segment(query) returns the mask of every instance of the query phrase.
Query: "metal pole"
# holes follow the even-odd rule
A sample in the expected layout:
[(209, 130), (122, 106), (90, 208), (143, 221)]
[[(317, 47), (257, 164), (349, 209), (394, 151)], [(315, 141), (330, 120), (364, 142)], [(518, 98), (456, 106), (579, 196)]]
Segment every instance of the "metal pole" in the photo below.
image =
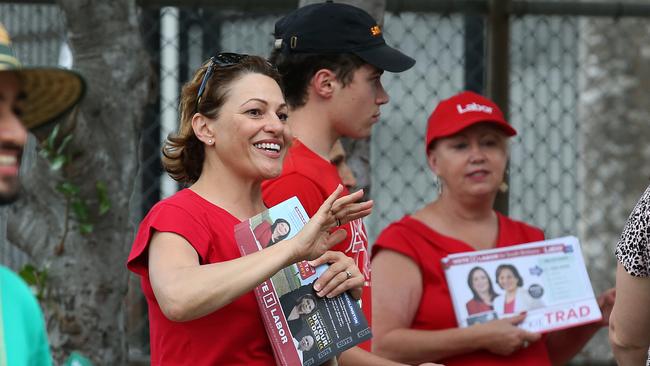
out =
[(485, 22), (484, 16), (479, 15), (468, 14), (464, 16), (464, 56), (465, 60), (464, 67), (464, 89), (483, 94), (485, 90)]
[[(488, 19), (488, 38), (487, 63), (488, 67), (487, 72), (487, 94), (503, 111), (506, 119), (508, 119), (509, 103), (509, 20), (508, 8), (510, 4), (510, 0), (490, 0)], [(495, 203), (495, 209), (507, 216), (509, 204), (508, 195), (500, 192), (497, 196)], [(509, 178), (507, 174), (504, 178), (507, 183)]]
[[(161, 146), (169, 134), (174, 133), (177, 129), (179, 116), (176, 108), (179, 98), (179, 30), (179, 12), (177, 7), (165, 7), (160, 9), (161, 27), (161, 37), (160, 42), (161, 46), (160, 55), (161, 79), (160, 96), (160, 118), (161, 122), (160, 133), (160, 140)], [(167, 174), (160, 175), (160, 185), (161, 199), (167, 198), (176, 192), (178, 189), (176, 182)]]

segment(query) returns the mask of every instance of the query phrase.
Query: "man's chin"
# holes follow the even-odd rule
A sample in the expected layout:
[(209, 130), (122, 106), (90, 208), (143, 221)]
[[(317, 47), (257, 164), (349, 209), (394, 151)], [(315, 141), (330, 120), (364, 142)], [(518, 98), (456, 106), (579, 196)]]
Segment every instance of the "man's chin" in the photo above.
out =
[(17, 183), (16, 185), (14, 185), (10, 188), (0, 189), (0, 206), (11, 204), (17, 200), (19, 196), (19, 187)]
[(10, 204), (14, 202), (18, 199), (19, 194), (16, 192), (12, 194), (0, 194), (0, 206), (6, 205)]

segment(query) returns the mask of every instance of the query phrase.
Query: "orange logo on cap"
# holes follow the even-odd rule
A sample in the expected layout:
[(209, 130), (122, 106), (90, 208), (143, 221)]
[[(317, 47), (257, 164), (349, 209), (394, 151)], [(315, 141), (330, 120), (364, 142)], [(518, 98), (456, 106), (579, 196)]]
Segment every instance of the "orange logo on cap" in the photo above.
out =
[(376, 37), (382, 34), (382, 31), (379, 25), (376, 25), (370, 28), (370, 29), (372, 36)]

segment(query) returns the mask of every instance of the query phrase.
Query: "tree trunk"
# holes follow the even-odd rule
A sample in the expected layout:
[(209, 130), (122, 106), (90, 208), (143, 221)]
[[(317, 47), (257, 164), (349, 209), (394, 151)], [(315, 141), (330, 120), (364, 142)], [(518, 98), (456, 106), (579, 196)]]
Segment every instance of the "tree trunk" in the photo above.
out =
[[(126, 259), (134, 231), (130, 218), (129, 204), (138, 167), (137, 150), (144, 109), (148, 97), (150, 72), (140, 33), (135, 2), (131, 0), (100, 1), (90, 0), (60, 0), (59, 4), (66, 16), (70, 42), (75, 56), (75, 66), (86, 78), (88, 90), (77, 117), (62, 124), (62, 129), (73, 134), (69, 150), (76, 152), (71, 162), (61, 171), (51, 171), (45, 158), (37, 157), (32, 168), (22, 178), (23, 196), (11, 209), (7, 231), (8, 240), (28, 254), (38, 268), (47, 270), (46, 296), (43, 302), (54, 359), (60, 363), (73, 350), (78, 350), (98, 365), (126, 365), (126, 348), (123, 315), (123, 301), (127, 286)], [(80, 188), (80, 196), (88, 200), (94, 227), (90, 234), (81, 234), (73, 214), (66, 215), (66, 198), (55, 189), (64, 178)], [(98, 215), (97, 181), (105, 182), (111, 207), (105, 215)], [(55, 253), (65, 235), (61, 253)]]
[[(642, 51), (650, 38), (650, 32), (645, 19), (624, 18), (620, 19), (589, 18), (582, 25), (584, 48), (581, 53), (581, 67), (584, 86), (578, 107), (580, 119), (580, 153), (582, 157), (580, 210), (582, 219), (579, 232), (591, 279), (597, 294), (606, 288), (613, 286), (616, 263), (613, 253), (625, 222), (635, 203), (649, 183), (650, 169), (647, 164), (650, 160), (650, 150), (647, 145), (650, 134), (650, 107), (647, 102), (647, 91), (650, 87), (650, 53)], [(607, 359), (611, 354), (604, 330), (597, 341), (592, 343), (583, 356), (597, 360)]]
[[(357, 179), (357, 189), (364, 189), (365, 199), (370, 198), (371, 182), (370, 153), (370, 146), (371, 144), (370, 137), (359, 140), (355, 140), (347, 138), (342, 139), (343, 146), (348, 156), (347, 162), (353, 171)], [(363, 9), (376, 19), (379, 24), (383, 24), (386, 0), (346, 0), (337, 2), (342, 3), (346, 3)], [(315, 3), (321, 3), (323, 0), (300, 0), (299, 7)]]

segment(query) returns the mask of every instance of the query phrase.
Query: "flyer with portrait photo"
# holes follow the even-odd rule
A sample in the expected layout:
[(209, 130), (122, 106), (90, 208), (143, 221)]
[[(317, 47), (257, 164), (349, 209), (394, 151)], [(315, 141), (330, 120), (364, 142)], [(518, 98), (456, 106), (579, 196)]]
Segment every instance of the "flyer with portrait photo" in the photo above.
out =
[[(306, 260), (284, 268), (254, 289), (256, 297), (269, 339), (273, 347), (276, 364), (290, 366), (304, 366), (319, 365), (353, 346), (371, 338), (371, 331), (358, 303), (347, 292), (333, 298), (319, 298), (313, 289), (313, 283), (329, 266), (324, 264), (316, 268), (309, 265)], [(253, 253), (283, 240), (292, 238), (303, 228), (309, 218), (297, 197), (293, 197), (235, 226), (235, 237), (241, 253), (245, 255)]]
[(466, 327), (496, 319), (517, 315), (523, 312), (528, 312), (526, 318), (519, 326), (524, 329), (536, 332), (548, 332), (594, 322), (601, 321), (602, 316), (588, 276), (578, 238), (571, 236), (495, 249), (452, 254), (442, 259), (442, 263), (445, 273), (459, 327)]

